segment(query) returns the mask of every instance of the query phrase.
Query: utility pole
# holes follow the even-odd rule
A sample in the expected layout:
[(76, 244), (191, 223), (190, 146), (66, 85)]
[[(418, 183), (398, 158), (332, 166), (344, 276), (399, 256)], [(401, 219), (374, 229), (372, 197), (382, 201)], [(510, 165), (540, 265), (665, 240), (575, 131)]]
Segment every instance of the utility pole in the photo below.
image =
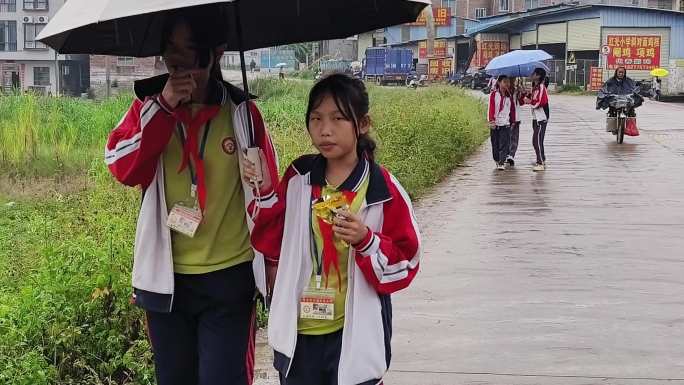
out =
[(56, 96), (60, 96), (60, 78), (61, 72), (60, 72), (58, 56), (58, 53), (55, 49), (55, 76), (56, 92)]
[(107, 55), (105, 55), (106, 78), (106, 98), (109, 99), (111, 95), (111, 82), (110, 61), (110, 57)]
[(434, 55), (434, 44), (436, 32), (432, 5), (425, 8), (426, 19), (427, 39), (427, 56), (430, 57)]

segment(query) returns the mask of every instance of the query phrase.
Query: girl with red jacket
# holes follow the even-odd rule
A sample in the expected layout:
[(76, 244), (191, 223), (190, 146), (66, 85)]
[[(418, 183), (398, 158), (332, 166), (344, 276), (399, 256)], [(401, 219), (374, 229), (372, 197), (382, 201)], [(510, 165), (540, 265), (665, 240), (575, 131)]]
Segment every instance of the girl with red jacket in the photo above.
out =
[[(320, 154), (304, 156), (294, 161), (272, 195), (270, 208), (260, 208), (252, 238), (254, 246), (270, 259), (280, 258), (269, 320), (269, 342), (275, 351), (274, 367), (281, 373), (281, 385), (375, 385), (380, 383), (390, 364), (391, 312), (391, 294), (408, 286), (418, 272), (420, 256), (420, 236), (409, 197), (397, 179), (374, 161), (375, 144), (369, 136), (370, 121), (368, 96), (363, 82), (345, 75), (335, 74), (320, 80), (311, 91), (306, 116), (307, 131)], [(245, 180), (253, 180), (255, 173), (253, 167), (246, 167)], [(262, 188), (267, 196), (269, 181)]]
[(275, 264), (265, 264), (264, 257), (250, 245), (251, 223), (246, 211), (255, 199), (249, 184), (243, 183), (239, 169), (240, 155), (251, 143), (246, 138), (246, 109), (250, 107), (254, 120), (254, 142), (264, 150), (264, 162), (273, 176), (277, 178), (276, 159), (272, 144), (257, 108), (242, 91), (223, 81), (219, 65), (224, 49), (223, 37), (216, 33), (225, 22), (210, 6), (174, 12), (166, 19), (163, 58), (170, 73), (135, 83), (136, 100), (109, 137), (105, 153), (106, 162), (112, 174), (123, 184), (142, 187), (144, 193), (137, 226), (132, 277), (135, 303), (145, 310), (154, 357), (158, 385), (250, 385), (253, 379), (255, 315), (255, 287), (267, 293), (266, 270), (275, 278)]
[(550, 114), (548, 93), (547, 89), (548, 81), (547, 75), (545, 70), (541, 68), (536, 68), (531, 77), (532, 84), (533, 88), (530, 97), (526, 99), (526, 103), (531, 105), (533, 117), (533, 144), (536, 155), (536, 164), (533, 169), (535, 172), (540, 171), (544, 171), (546, 166), (545, 164), (546, 160), (544, 144), (545, 134)]
[(500, 75), (497, 80), (496, 86), (490, 94), (488, 110), (488, 118), (490, 129), (490, 134), (494, 161), (498, 170), (505, 170), (506, 166), (506, 161), (510, 152), (511, 125), (515, 124), (515, 116), (516, 112), (514, 99), (510, 90), (510, 79), (505, 75)]

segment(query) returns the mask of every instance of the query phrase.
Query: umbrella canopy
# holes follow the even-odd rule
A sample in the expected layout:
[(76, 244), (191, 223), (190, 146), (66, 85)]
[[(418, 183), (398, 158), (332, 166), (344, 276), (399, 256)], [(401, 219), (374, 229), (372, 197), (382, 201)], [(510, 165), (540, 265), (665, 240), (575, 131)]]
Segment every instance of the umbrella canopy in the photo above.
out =
[(363, 32), (414, 21), (430, 0), (347, 0), (341, 1), (325, 0), (223, 0), (68, 0), (37, 38), (62, 54), (96, 54), (143, 57), (161, 55), (162, 31), (167, 10), (201, 6), (215, 7), (215, 11), (223, 17), (226, 28), (216, 33), (224, 34), (228, 51), (241, 51), (300, 42), (345, 38)]
[(524, 67), (529, 65), (551, 59), (553, 57), (543, 50), (516, 50), (496, 57), (489, 62), (485, 69), (489, 74), (490, 71), (501, 70), (508, 68)]
[(286, 67), (289, 65), (286, 63), (279, 63), (275, 65), (276, 69), (278, 67)]
[(651, 76), (658, 77), (665, 77), (669, 75), (669, 71), (663, 68), (655, 68), (657, 69), (653, 69), (650, 73)]
[(535, 69), (540, 68), (544, 69), (548, 74), (549, 70), (548, 66), (541, 62), (532, 62), (527, 64), (517, 65), (495, 69), (490, 69), (486, 71), (489, 75), (497, 77), (497, 76), (504, 75), (511, 77), (529, 77), (533, 73)]

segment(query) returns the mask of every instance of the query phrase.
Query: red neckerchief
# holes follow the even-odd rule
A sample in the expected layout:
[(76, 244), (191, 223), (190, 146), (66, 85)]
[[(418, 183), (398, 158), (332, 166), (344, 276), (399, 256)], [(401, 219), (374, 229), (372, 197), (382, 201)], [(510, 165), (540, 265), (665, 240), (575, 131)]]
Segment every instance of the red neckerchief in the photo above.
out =
[[(328, 288), (328, 280), (331, 267), (334, 267), (337, 273), (339, 285), (338, 290), (341, 290), (341, 275), (339, 263), (339, 258), (335, 244), (333, 228), (333, 225), (326, 222), (322, 219), (317, 217), (317, 219), (323, 242), (322, 258), (323, 260), (323, 274), (325, 277), (325, 287)], [(320, 199), (322, 195), (322, 187), (318, 185), (312, 185), (312, 197), (314, 201)], [(357, 194), (356, 192), (342, 191), (350, 206), (355, 198)]]
[(199, 136), (200, 128), (217, 116), (220, 110), (220, 106), (210, 106), (202, 108), (193, 118), (191, 109), (186, 107), (177, 110), (175, 113), (178, 118), (186, 127), (187, 135), (183, 148), (182, 162), (178, 170), (179, 174), (188, 166), (191, 157), (196, 170), (196, 180), (198, 192), (198, 198), (200, 209), (204, 212), (206, 205), (206, 189), (205, 172), (203, 158), (199, 153)]

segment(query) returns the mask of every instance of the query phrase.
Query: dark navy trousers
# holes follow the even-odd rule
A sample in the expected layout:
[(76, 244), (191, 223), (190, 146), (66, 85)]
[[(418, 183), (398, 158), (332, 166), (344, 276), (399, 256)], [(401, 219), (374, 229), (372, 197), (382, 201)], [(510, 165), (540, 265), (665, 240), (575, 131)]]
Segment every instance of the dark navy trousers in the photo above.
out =
[(194, 275), (176, 274), (173, 307), (170, 313), (147, 312), (149, 334), (154, 353), (155, 368), (158, 385), (251, 385), (253, 378), (255, 332), (256, 328), (255, 315), (255, 286), (251, 263), (244, 263), (237, 266), (211, 273)]

